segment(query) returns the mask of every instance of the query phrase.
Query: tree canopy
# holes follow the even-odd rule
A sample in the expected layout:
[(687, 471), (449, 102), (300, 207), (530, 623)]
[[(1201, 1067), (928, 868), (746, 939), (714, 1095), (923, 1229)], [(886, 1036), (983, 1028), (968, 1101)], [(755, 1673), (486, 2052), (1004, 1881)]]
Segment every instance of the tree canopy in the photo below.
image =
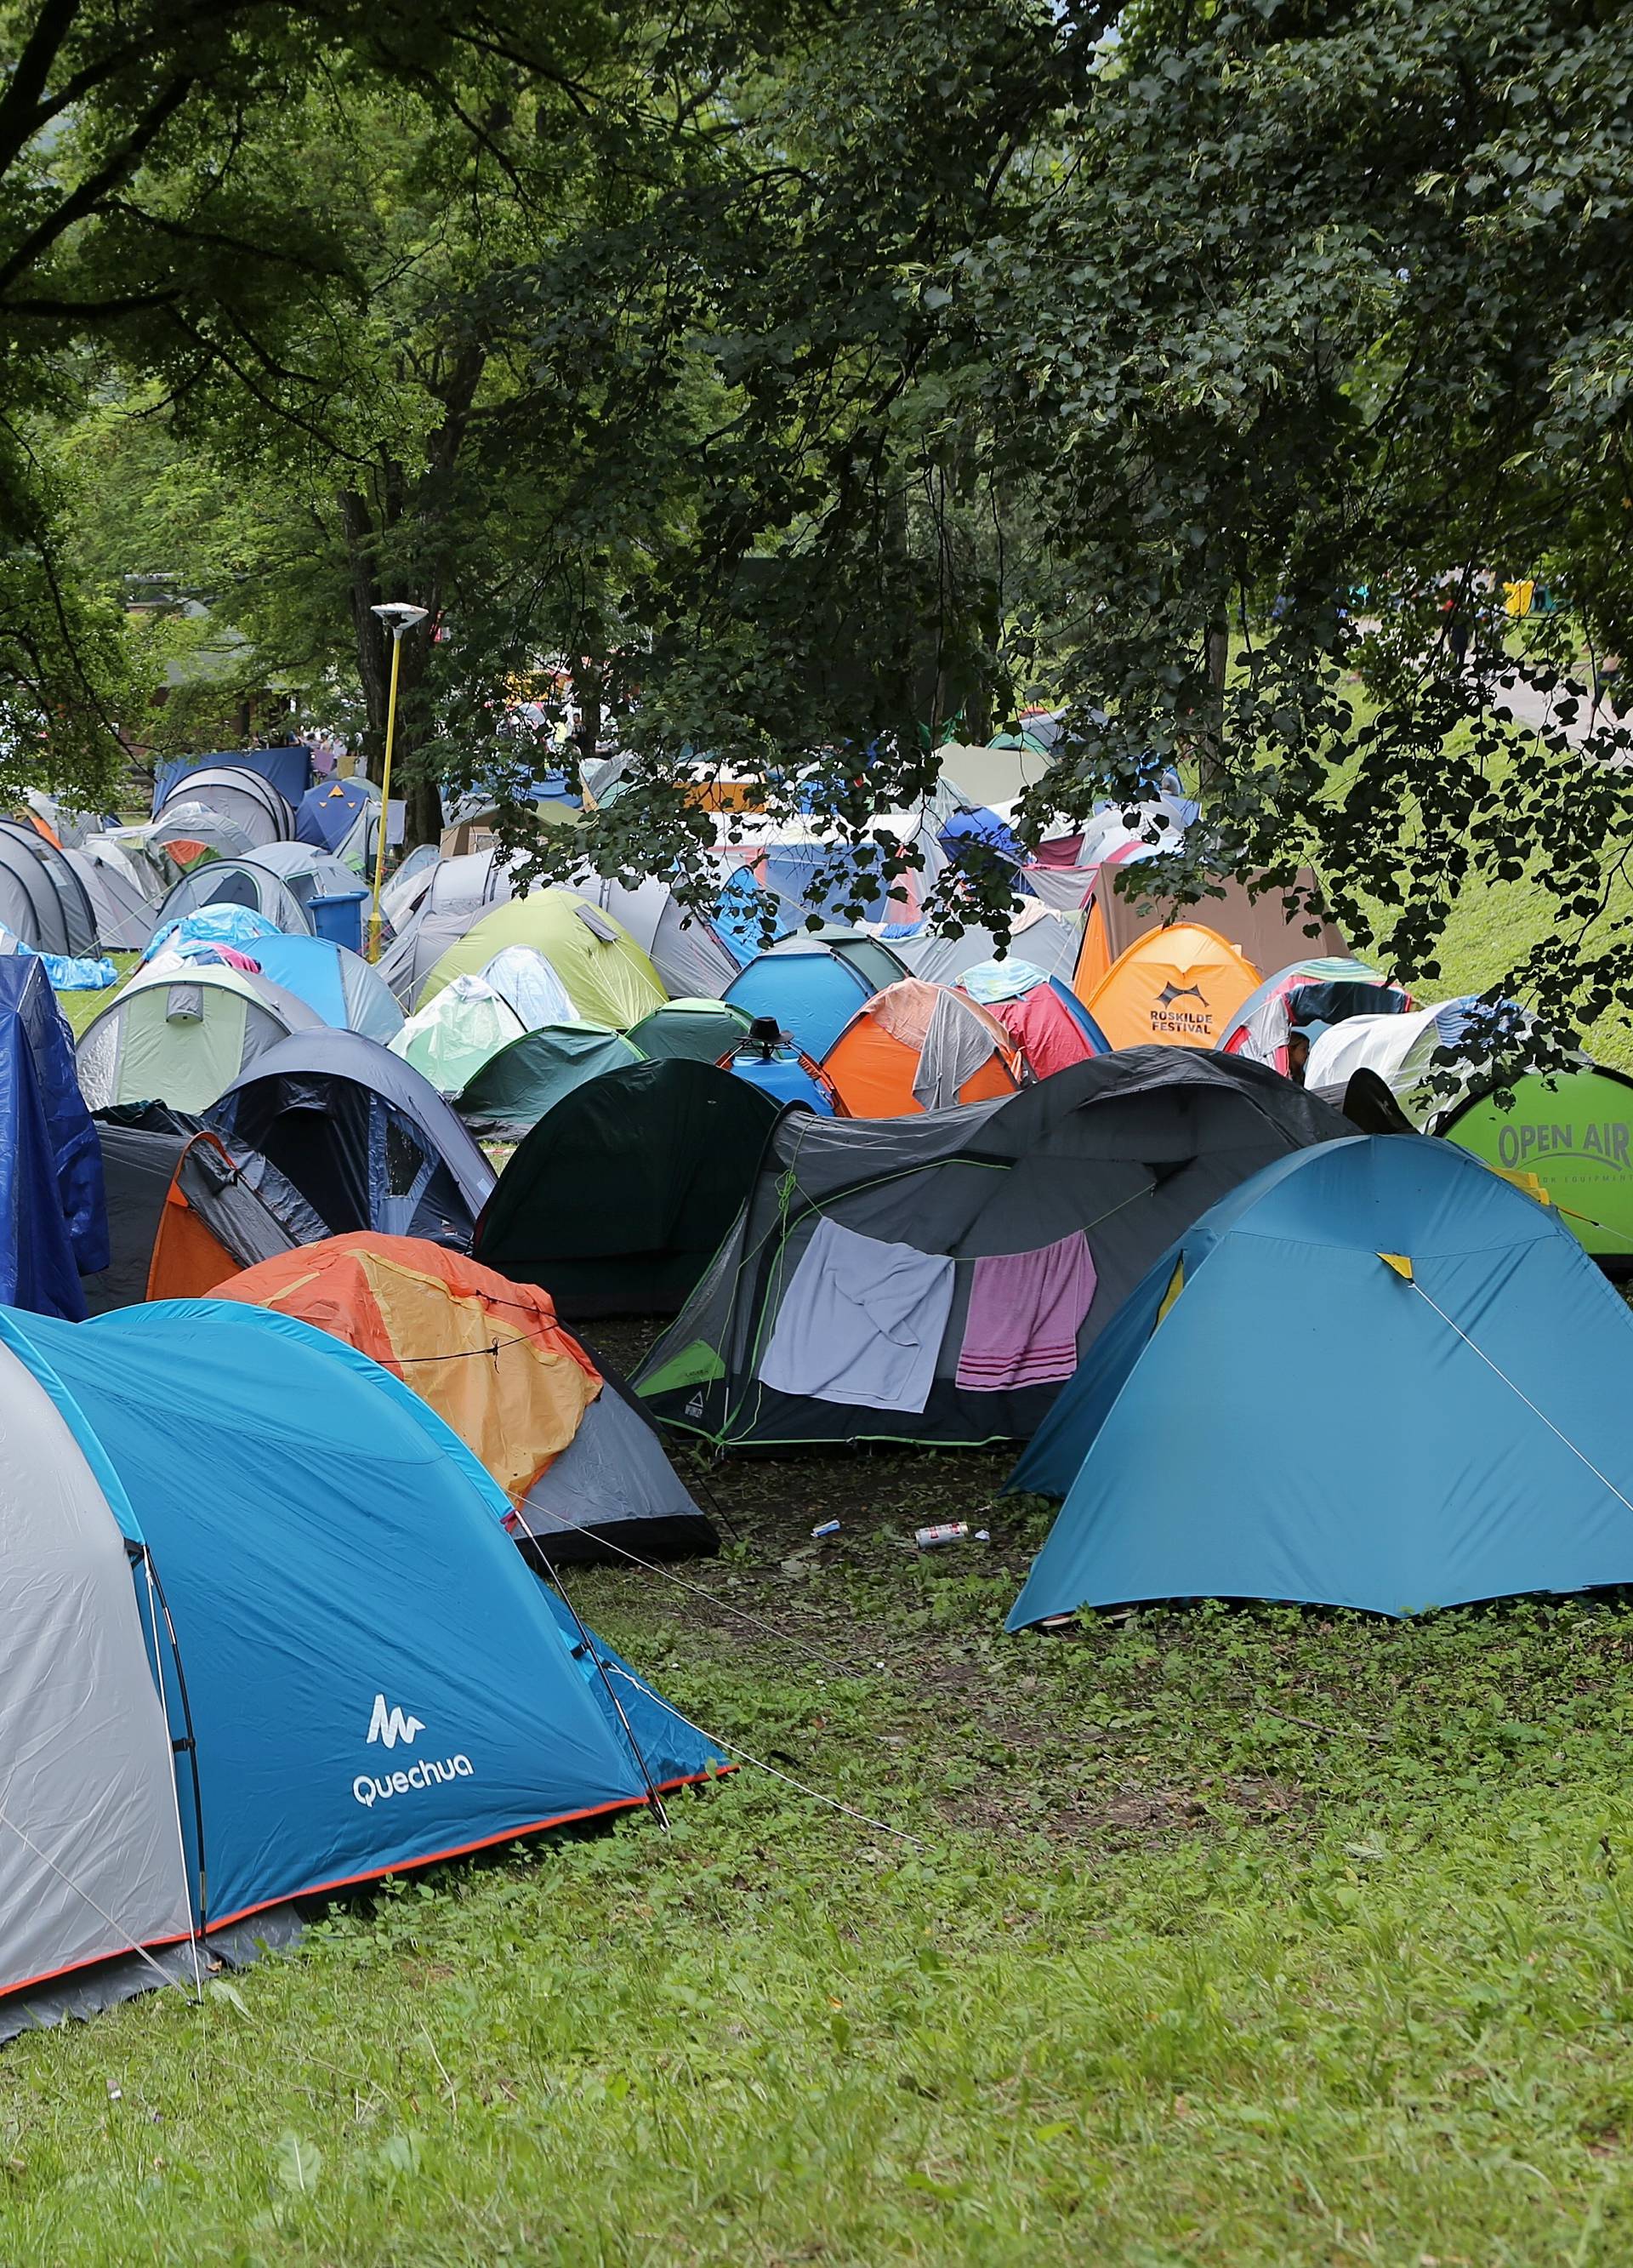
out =
[[(980, 737), (1033, 693), (1067, 708), (1067, 753), (1019, 824), (1142, 794), (1166, 764), (1186, 768), (1204, 808), (1182, 854), (1139, 869), (1142, 883), (1192, 895), (1225, 871), (1288, 884), (1306, 865), (1350, 931), (1422, 984), (1458, 896), (1534, 874), (1561, 919), (1512, 981), (1564, 1012), (1633, 998), (1627, 939), (1600, 915), (1629, 832), (1627, 739), (1607, 707), (1587, 735), (1564, 679), (1602, 671), (1628, 648), (1633, 57), (1624, 6), (1142, 0), (1123, 11), (1035, 0), (877, 0), (776, 8), (543, 6), (497, 19), (270, 5), (203, 11), (208, 37), (187, 9), (17, 14), (0, 125), (0, 314), (12, 335), (8, 637), (1, 672), (61, 768), (90, 760), (129, 653), (95, 599), (165, 550), (276, 667), (379, 739), (385, 656), (367, 610), (383, 594), (431, 606), (443, 635), (412, 645), (405, 723), (422, 831), (435, 824), (434, 783), (486, 780), (545, 757), (499, 735), (503, 690), (559, 658), (577, 681), (582, 751), (615, 733), (627, 779), (571, 852), (707, 887), (710, 829), (680, 776), (693, 755), (749, 777), (772, 815), (813, 807), (886, 872), (901, 855), (876, 823), (933, 783), (940, 736)], [(1504, 584), (1545, 583), (1561, 611), (1510, 619)], [(506, 830), (534, 839), (513, 796)]]

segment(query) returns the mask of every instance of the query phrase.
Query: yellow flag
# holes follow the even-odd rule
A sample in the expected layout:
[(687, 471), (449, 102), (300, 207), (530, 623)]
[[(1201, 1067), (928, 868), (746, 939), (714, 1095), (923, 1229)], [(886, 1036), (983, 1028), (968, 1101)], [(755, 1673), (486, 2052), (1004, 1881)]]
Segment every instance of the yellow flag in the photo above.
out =
[(1381, 1252), (1377, 1256), (1404, 1280), (1409, 1283), (1414, 1281), (1413, 1263), (1409, 1256), (1397, 1253)]

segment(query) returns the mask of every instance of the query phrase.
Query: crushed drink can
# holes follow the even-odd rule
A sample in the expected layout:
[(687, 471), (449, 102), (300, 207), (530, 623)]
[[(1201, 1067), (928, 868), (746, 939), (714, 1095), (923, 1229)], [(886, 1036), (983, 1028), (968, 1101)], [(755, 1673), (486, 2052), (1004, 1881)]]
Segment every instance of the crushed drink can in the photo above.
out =
[(831, 1519), (814, 1527), (811, 1532), (813, 1539), (818, 1540), (827, 1539), (841, 1532), (841, 1521), (837, 1519)]
[(929, 1550), (966, 1539), (969, 1533), (967, 1522), (959, 1521), (918, 1528), (915, 1532), (915, 1543), (920, 1550)]

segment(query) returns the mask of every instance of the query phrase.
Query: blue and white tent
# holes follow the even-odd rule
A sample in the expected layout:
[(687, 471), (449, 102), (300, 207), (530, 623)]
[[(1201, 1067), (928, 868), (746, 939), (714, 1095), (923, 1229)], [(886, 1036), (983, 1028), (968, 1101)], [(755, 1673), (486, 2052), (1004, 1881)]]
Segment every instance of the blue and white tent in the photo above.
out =
[(1013, 1630), (1085, 1605), (1197, 1596), (1300, 1601), (1396, 1615), (1513, 1594), (1562, 1592), (1633, 1580), (1633, 1315), (1557, 1218), (1466, 1153), (1428, 1138), (1401, 1135), (1335, 1141), (1292, 1152), (1214, 1205), (1158, 1263), (1085, 1358), (1011, 1475), (1009, 1488), (1065, 1498), (1009, 1622)]
[(231, 1302), (181, 1301), (135, 1308), (77, 1325), (0, 1310), (0, 1516), (5, 1524), (8, 1642), (0, 1663), (0, 1740), (10, 1760), (0, 1843), (0, 1993), (41, 1988), (78, 1969), (214, 1933), (266, 1910), (577, 1820), (647, 1804), (657, 1790), (710, 1774), (717, 1752), (614, 1655), (601, 1653), (529, 1570), (503, 1527), (508, 1501), (456, 1435), (404, 1384), (335, 1339), (287, 1318)]

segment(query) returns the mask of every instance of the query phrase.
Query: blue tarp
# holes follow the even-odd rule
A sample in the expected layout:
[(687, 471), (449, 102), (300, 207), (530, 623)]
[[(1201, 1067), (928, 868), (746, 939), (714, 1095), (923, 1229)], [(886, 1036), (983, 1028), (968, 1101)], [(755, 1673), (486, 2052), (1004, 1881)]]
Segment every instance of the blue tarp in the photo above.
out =
[(1289, 1600), (1396, 1614), (1510, 1594), (1633, 1581), (1633, 1441), (1624, 1416), (1633, 1391), (1633, 1315), (1559, 1219), (1450, 1144), (1394, 1135), (1320, 1144), (1269, 1167), (1212, 1208), (1159, 1262), (1086, 1356), (1011, 1476), (1011, 1489), (1068, 1493), (1009, 1621), (1011, 1629), (1085, 1605), (1194, 1595)]
[(227, 946), (254, 958), (261, 941), (283, 934), (275, 922), (252, 907), (221, 901), (172, 918), (157, 930), (141, 957), (144, 964), (167, 947), (179, 947), (184, 945)]
[(0, 957), (0, 1287), (4, 1303), (76, 1321), (87, 1313), (79, 1276), (107, 1267), (109, 1249), (100, 1147), (97, 1132), (77, 1083), (73, 1040), (38, 958)]
[(172, 761), (156, 771), (152, 810), (156, 815), (177, 788), (189, 775), (208, 769), (238, 769), (254, 772), (268, 781), (295, 810), (298, 808), (312, 780), (311, 752), (304, 746), (293, 745), (278, 747), (197, 755)]
[[(607, 1705), (592, 1662), (575, 1660), (553, 1603), (501, 1526), (509, 1503), (465, 1447), (415, 1393), (349, 1346), (293, 1320), (235, 1303), (192, 1300), (121, 1311), (77, 1327), (9, 1314), (0, 1331), (58, 1398), (128, 1535), (148, 1544), (174, 1622), (195, 1745), (210, 1921), (216, 1926), (268, 1905), (496, 1843), (547, 1824), (644, 1800), (647, 1771), (672, 1780), (708, 1771), (712, 1755), (703, 1738), (630, 1685), (654, 1749), (644, 1766)], [(181, 1819), (197, 1896), (199, 1864), (190, 1757), (178, 1757)], [(178, 1728), (174, 1674), (166, 1653), (160, 1669)]]

